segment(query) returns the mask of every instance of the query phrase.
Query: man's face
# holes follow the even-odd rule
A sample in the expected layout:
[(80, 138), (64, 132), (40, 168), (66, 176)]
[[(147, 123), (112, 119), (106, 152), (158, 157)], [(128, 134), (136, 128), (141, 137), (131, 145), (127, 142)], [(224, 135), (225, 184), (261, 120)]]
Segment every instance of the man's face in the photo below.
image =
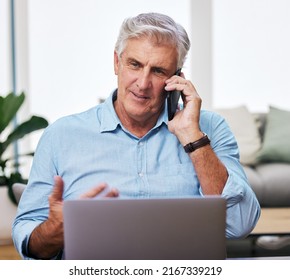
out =
[(114, 65), (115, 73), (118, 77), (118, 95), (115, 107), (117, 113), (121, 120), (125, 118), (127, 121), (140, 122), (150, 122), (155, 123), (163, 108), (166, 96), (164, 92), (165, 81), (173, 75), (177, 69), (177, 61), (178, 55), (175, 47), (168, 45), (158, 45), (146, 38), (139, 39), (130, 39), (119, 59), (115, 52), (114, 59)]

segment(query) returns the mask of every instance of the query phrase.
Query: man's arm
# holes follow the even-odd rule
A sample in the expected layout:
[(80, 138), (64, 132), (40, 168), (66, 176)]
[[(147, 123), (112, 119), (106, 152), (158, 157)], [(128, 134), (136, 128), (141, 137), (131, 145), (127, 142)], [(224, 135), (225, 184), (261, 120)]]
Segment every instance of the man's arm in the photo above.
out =
[[(30, 237), (28, 246), (29, 256), (33, 258), (42, 259), (51, 259), (57, 256), (64, 246), (63, 216), (63, 195), (64, 183), (61, 177), (56, 176), (53, 190), (49, 198), (49, 214), (48, 219), (35, 228)], [(81, 199), (92, 198), (98, 195), (102, 192), (107, 188), (107, 184), (100, 184), (100, 185), (90, 190), (81, 196)], [(112, 189), (104, 196), (109, 197), (116, 197), (119, 195), (117, 189)]]
[(210, 195), (221, 194), (228, 178), (228, 174), (226, 168), (218, 158), (212, 149), (210, 145), (205, 146), (200, 148), (189, 154), (192, 161), (203, 192), (206, 195)]
[(47, 220), (34, 229), (30, 237), (28, 250), (29, 254), (29, 257), (36, 259), (51, 259), (56, 256), (57, 256), (59, 252), (63, 249), (63, 231), (61, 228), (60, 230), (54, 229), (54, 226)]
[[(201, 139), (204, 135), (199, 126), (200, 112), (202, 100), (201, 99), (192, 83), (184, 78), (182, 73), (180, 77), (174, 76), (165, 82), (167, 83), (165, 90), (181, 90), (184, 104), (184, 110), (177, 112), (172, 121), (168, 123), (169, 130), (176, 135), (180, 142), (183, 146)], [(215, 194), (221, 194), (226, 183), (228, 176), (227, 170), (212, 149), (210, 145), (206, 145), (197, 149), (189, 154), (197, 174), (203, 193), (208, 195)], [(215, 181), (215, 184), (211, 183)]]
[(53, 191), (49, 197), (49, 214), (48, 219), (35, 228), (30, 237), (29, 242), (28, 249), (30, 257), (41, 259), (50, 259), (57, 255), (63, 248), (64, 241), (63, 240), (63, 216), (62, 212), (63, 204), (63, 199), (62, 199), (64, 184), (62, 178), (56, 175)]
[[(242, 238), (248, 235), (257, 223), (260, 213), (260, 207), (255, 195), (248, 183), (242, 167), (233, 153), (237, 147), (231, 139), (227, 137), (226, 143), (222, 143), (228, 148), (218, 155), (223, 155), (223, 163), (219, 158), (210, 145), (206, 145), (199, 148), (189, 154), (198, 178), (203, 194), (221, 194), (227, 201), (226, 237), (231, 238)], [(183, 146), (201, 139), (204, 135), (199, 126), (200, 118), (201, 99), (190, 81), (183, 80), (182, 77), (173, 77), (167, 81), (166, 90), (181, 90), (183, 93), (184, 109), (176, 113), (172, 121), (168, 122), (168, 127), (171, 132), (175, 134)], [(211, 139), (215, 143), (222, 139)], [(215, 130), (216, 126), (209, 129)], [(217, 146), (215, 149), (220, 150)]]

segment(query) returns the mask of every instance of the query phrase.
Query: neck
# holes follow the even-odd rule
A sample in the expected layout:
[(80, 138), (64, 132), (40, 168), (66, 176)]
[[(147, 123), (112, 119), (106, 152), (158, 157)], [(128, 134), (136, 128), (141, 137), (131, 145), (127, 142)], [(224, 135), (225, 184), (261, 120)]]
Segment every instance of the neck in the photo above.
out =
[(121, 106), (118, 106), (118, 102), (117, 99), (114, 103), (114, 106), (116, 113), (120, 120), (123, 126), (132, 134), (139, 138), (141, 138), (147, 134), (155, 125), (157, 121), (160, 114), (155, 114), (146, 119), (145, 117), (138, 119), (138, 118), (134, 116), (133, 118), (128, 115)]

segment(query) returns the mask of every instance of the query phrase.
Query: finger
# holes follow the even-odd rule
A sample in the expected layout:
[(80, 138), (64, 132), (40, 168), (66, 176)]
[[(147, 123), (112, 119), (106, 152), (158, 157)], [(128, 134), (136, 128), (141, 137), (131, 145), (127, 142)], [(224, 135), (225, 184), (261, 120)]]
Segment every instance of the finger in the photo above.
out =
[(175, 90), (179, 91), (184, 92), (187, 86), (187, 84), (186, 83), (180, 84), (182, 83), (171, 83), (173, 84), (169, 84), (165, 86), (165, 90), (167, 91), (171, 91)]
[(171, 79), (166, 81), (165, 91), (170, 91), (174, 90), (183, 91), (186, 87), (191, 85), (190, 81), (184, 79), (180, 77), (176, 77), (175, 79)]
[(87, 192), (81, 195), (80, 197), (81, 199), (88, 198), (93, 198), (99, 194), (107, 188), (107, 184), (103, 183), (99, 185), (98, 186), (91, 189)]
[(181, 73), (178, 75), (176, 73), (168, 79), (167, 78), (166, 83), (171, 82), (181, 77), (181, 78), (185, 79), (185, 76), (183, 72), (179, 72)]
[(119, 191), (118, 190), (113, 188), (114, 189), (112, 189), (104, 196), (107, 197), (118, 197), (119, 195)]
[(59, 176), (55, 176), (54, 179), (54, 186), (52, 192), (50, 196), (50, 200), (53, 201), (62, 201), (63, 191), (64, 187), (64, 183), (61, 177)]

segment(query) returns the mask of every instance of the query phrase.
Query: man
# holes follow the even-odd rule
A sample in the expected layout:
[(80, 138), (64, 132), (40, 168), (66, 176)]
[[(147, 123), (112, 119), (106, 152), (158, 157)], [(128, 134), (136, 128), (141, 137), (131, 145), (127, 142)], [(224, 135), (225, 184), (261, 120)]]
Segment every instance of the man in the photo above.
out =
[[(181, 72), (181, 77), (173, 74), (182, 67), (190, 45), (186, 31), (169, 17), (154, 13), (148, 13), (124, 20), (114, 51), (114, 69), (118, 79), (118, 87), (105, 102), (85, 112), (60, 119), (45, 130), (37, 148), (27, 188), (22, 197), (13, 227), (13, 235), (15, 246), (24, 258), (39, 258), (46, 259), (57, 258), (63, 250), (63, 221), (62, 212), (63, 200), (81, 197), (109, 196), (114, 197), (120, 196), (136, 198), (149, 197), (189, 197), (197, 195), (221, 195), (227, 199), (227, 238), (237, 238), (246, 236), (256, 224), (260, 211), (259, 205), (239, 162), (238, 148), (235, 139), (224, 120), (216, 114), (201, 110), (201, 99), (192, 83)], [(172, 120), (168, 122), (166, 101), (167, 91), (181, 90), (184, 108), (176, 113)]]

